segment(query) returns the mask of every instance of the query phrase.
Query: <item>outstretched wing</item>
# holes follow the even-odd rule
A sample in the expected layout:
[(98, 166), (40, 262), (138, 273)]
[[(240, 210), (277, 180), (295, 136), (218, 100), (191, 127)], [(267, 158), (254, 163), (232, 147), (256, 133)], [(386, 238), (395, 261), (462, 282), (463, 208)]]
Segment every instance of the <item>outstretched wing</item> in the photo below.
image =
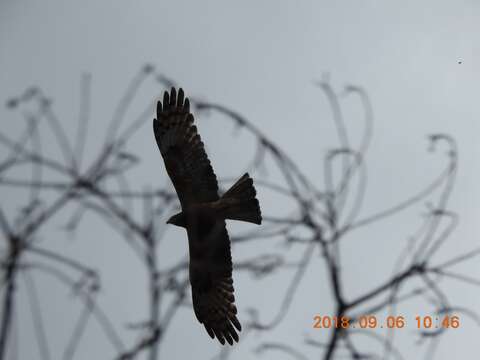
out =
[(187, 229), (189, 237), (190, 251), (190, 280), (192, 287), (192, 300), (195, 314), (200, 323), (204, 325), (209, 335), (213, 338), (217, 337), (221, 344), (225, 344), (225, 339), (231, 346), (234, 341), (238, 342), (239, 338), (236, 330), (241, 331), (241, 325), (236, 316), (237, 312), (235, 304), (234, 291), (232, 275), (232, 263), (230, 249), (230, 242), (226, 228), (225, 221), (216, 221), (207, 232), (205, 228), (198, 231), (194, 227)]
[(157, 118), (153, 122), (154, 135), (158, 146), (164, 160), (167, 172), (175, 188), (183, 209), (191, 203), (218, 201), (218, 187), (217, 180), (196, 127), (193, 123), (194, 119), (191, 113), (188, 98), (184, 98), (184, 92), (179, 88), (178, 97), (176, 91), (173, 87), (170, 94), (165, 91), (163, 101), (157, 103)]

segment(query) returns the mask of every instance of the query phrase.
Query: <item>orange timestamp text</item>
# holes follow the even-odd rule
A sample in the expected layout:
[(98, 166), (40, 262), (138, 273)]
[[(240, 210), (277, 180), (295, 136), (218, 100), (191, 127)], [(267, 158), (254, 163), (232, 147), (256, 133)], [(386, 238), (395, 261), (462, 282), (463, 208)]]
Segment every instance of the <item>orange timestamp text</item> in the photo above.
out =
[(374, 329), (378, 328), (395, 329), (402, 329), (411, 324), (418, 329), (446, 329), (450, 328), (457, 329), (460, 325), (460, 320), (459, 316), (455, 315), (431, 316), (429, 315), (422, 316), (418, 315), (409, 319), (404, 316), (388, 316), (382, 320), (375, 315), (363, 315), (357, 318), (353, 318), (346, 316), (336, 317), (338, 316), (327, 316), (315, 315), (313, 319), (313, 328), (318, 329), (324, 328), (363, 329)]

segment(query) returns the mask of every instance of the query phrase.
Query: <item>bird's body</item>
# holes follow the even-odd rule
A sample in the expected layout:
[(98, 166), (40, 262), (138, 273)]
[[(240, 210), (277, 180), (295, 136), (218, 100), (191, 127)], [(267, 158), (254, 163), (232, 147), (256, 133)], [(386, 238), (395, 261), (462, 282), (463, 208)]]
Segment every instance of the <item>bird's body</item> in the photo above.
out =
[(190, 259), (189, 270), (193, 305), (196, 317), (203, 324), (211, 337), (217, 337), (222, 344), (226, 341), (231, 344), (239, 339), (236, 330), (241, 331), (241, 326), (236, 316), (237, 311), (235, 304), (229, 236), (226, 227), (226, 219), (237, 220), (261, 224), (261, 214), (253, 182), (248, 174), (244, 174), (226, 193), (219, 197), (217, 180), (204, 149), (203, 143), (193, 122), (193, 116), (189, 110), (189, 102), (180, 88), (178, 95), (173, 87), (170, 94), (165, 92), (163, 102), (157, 104), (157, 117), (153, 123), (155, 137), (169, 175), (175, 188), (183, 211), (171, 217), (168, 222), (186, 229), (188, 237)]

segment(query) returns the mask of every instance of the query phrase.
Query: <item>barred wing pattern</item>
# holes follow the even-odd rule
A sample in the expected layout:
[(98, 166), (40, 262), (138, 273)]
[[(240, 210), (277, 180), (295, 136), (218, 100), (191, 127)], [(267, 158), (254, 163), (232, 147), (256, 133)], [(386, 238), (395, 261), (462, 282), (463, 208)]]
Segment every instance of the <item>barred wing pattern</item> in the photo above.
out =
[[(224, 221), (217, 221), (210, 229), (210, 234), (196, 242), (191, 242), (190, 278), (192, 287), (192, 298), (195, 314), (200, 323), (203, 323), (208, 333), (212, 338), (216, 337), (223, 345), (226, 341), (231, 345), (234, 340), (238, 342), (239, 338), (235, 328), (240, 331), (242, 326), (236, 316), (237, 312), (235, 305), (234, 291), (232, 275), (232, 264), (230, 250), (230, 242)], [(197, 257), (197, 251), (202, 255)]]
[(177, 94), (173, 87), (170, 93), (165, 92), (162, 103), (157, 103), (157, 118), (153, 122), (154, 135), (165, 164), (167, 172), (175, 188), (183, 210), (187, 215), (186, 227), (189, 241), (190, 263), (190, 281), (192, 288), (192, 298), (195, 315), (211, 337), (216, 338), (223, 344), (239, 340), (236, 330), (241, 331), (241, 326), (236, 316), (237, 310), (234, 303), (230, 242), (225, 221), (216, 219), (207, 212), (191, 210), (202, 204), (219, 200), (217, 180), (194, 122), (193, 116), (190, 112), (189, 98), (185, 98), (181, 88)]
[(186, 208), (191, 204), (218, 200), (218, 187), (217, 180), (196, 127), (193, 123), (194, 119), (190, 111), (190, 106), (188, 98), (184, 99), (184, 94), (181, 88), (177, 94), (173, 87), (170, 94), (165, 91), (162, 104), (159, 100), (157, 104), (157, 118), (153, 122), (154, 135), (158, 146), (164, 160), (167, 172), (177, 192), (182, 208)]

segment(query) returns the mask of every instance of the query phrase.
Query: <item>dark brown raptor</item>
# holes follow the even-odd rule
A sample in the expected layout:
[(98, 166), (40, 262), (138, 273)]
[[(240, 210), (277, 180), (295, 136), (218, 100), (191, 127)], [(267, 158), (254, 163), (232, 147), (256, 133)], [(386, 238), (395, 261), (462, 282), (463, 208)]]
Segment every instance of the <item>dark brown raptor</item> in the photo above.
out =
[(167, 172), (175, 188), (183, 211), (171, 217), (167, 222), (185, 228), (188, 236), (190, 259), (189, 269), (193, 306), (196, 317), (212, 338), (217, 337), (221, 344), (225, 344), (225, 340), (230, 344), (239, 339), (237, 332), (241, 330), (241, 325), (236, 315), (237, 311), (235, 304), (232, 274), (232, 262), (230, 250), (230, 243), (225, 220), (231, 219), (261, 224), (262, 217), (253, 182), (246, 172), (223, 196), (219, 197), (217, 180), (195, 125), (188, 98), (184, 98), (184, 90), (172, 88), (170, 93), (164, 92), (163, 103), (159, 101), (157, 105), (157, 118), (153, 122), (153, 128), (156, 141), (164, 161)]

